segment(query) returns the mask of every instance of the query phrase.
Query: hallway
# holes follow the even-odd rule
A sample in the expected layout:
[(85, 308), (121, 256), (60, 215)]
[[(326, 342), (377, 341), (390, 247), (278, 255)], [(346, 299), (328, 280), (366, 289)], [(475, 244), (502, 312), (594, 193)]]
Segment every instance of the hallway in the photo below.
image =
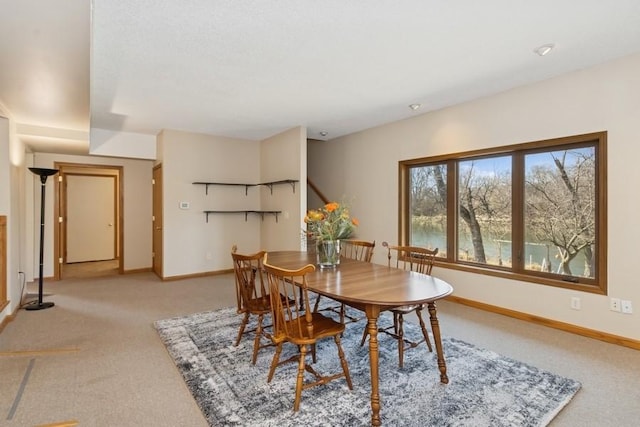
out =
[(118, 269), (119, 261), (116, 259), (113, 260), (99, 261), (94, 261), (62, 264), (61, 275), (63, 279), (86, 277), (97, 277), (117, 275), (119, 274)]

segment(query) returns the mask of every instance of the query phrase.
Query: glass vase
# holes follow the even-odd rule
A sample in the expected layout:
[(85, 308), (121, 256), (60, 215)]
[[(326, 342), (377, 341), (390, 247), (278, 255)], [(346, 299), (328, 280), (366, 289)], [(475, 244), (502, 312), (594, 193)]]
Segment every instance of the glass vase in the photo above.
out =
[(316, 247), (317, 263), (320, 268), (333, 268), (337, 266), (340, 262), (340, 240), (324, 240), (322, 241), (316, 241)]

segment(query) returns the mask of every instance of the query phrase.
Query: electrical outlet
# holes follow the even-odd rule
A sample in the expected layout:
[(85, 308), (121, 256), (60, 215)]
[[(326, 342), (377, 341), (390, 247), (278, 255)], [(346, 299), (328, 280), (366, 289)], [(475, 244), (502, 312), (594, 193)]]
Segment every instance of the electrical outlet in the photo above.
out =
[(581, 301), (579, 297), (572, 297), (571, 300), (571, 308), (575, 310), (580, 310), (581, 308)]
[(632, 314), (633, 310), (632, 309), (632, 302), (629, 300), (621, 300), (621, 307), (622, 313), (628, 314)]
[(611, 298), (610, 301), (610, 310), (613, 311), (617, 312), (621, 312), (621, 300), (618, 298)]

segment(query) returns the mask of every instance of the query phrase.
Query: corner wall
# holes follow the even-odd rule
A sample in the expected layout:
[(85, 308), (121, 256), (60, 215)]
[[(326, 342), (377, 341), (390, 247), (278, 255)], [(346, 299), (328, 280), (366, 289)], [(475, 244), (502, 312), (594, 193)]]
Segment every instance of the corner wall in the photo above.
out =
[(306, 213), (307, 188), (306, 179), (306, 128), (297, 127), (267, 139), (261, 142), (261, 182), (270, 182), (289, 179), (298, 180), (294, 185), (285, 184), (272, 187), (272, 192), (268, 187), (263, 187), (261, 193), (261, 206), (263, 210), (283, 211), (278, 216), (277, 221), (273, 218), (265, 218), (261, 230), (261, 241), (263, 250), (299, 250), (303, 249), (302, 235), (304, 214)]
[[(157, 141), (158, 159), (162, 159), (163, 180), (163, 274), (167, 278), (215, 272), (232, 269), (231, 247), (236, 244), (240, 253), (253, 253), (262, 250), (300, 249), (300, 227), (306, 202), (306, 161), (301, 163), (301, 158), (306, 155), (306, 130), (298, 127), (262, 141), (252, 141), (171, 130), (162, 130)], [(273, 186), (273, 193), (265, 186), (193, 185), (193, 182), (207, 182), (249, 184), (276, 181), (294, 178), (305, 182), (295, 184), (295, 193), (289, 184)], [(282, 211), (277, 220), (272, 214), (265, 214), (264, 218), (254, 213), (216, 213), (205, 216), (204, 210), (237, 211), (250, 210), (269, 210)], [(188, 203), (189, 209), (180, 209), (181, 202)]]
[[(260, 210), (260, 189), (256, 187), (232, 186), (214, 186), (194, 185), (193, 182), (256, 183), (260, 181), (260, 149), (259, 142), (172, 130), (163, 130), (158, 137), (158, 158), (162, 159), (163, 181), (163, 271), (165, 278), (213, 272), (232, 268), (230, 252), (232, 245), (236, 244), (242, 253), (251, 253), (259, 250), (261, 218), (255, 215), (233, 214), (210, 214), (207, 222), (204, 210)], [(180, 209), (180, 202), (189, 202), (189, 209)], [(266, 217), (264, 222), (272, 220)]]

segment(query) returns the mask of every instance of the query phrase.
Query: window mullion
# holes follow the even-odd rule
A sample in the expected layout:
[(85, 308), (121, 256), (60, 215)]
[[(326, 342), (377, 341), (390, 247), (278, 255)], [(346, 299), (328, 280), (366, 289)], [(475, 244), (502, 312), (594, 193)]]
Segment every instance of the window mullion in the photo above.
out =
[(523, 272), (525, 263), (524, 254), (524, 182), (525, 177), (524, 168), (524, 156), (522, 152), (514, 152), (512, 156), (512, 268), (514, 272)]
[(449, 160), (447, 163), (447, 219), (447, 261), (456, 262), (458, 258), (457, 225), (458, 221), (458, 176), (458, 160)]

